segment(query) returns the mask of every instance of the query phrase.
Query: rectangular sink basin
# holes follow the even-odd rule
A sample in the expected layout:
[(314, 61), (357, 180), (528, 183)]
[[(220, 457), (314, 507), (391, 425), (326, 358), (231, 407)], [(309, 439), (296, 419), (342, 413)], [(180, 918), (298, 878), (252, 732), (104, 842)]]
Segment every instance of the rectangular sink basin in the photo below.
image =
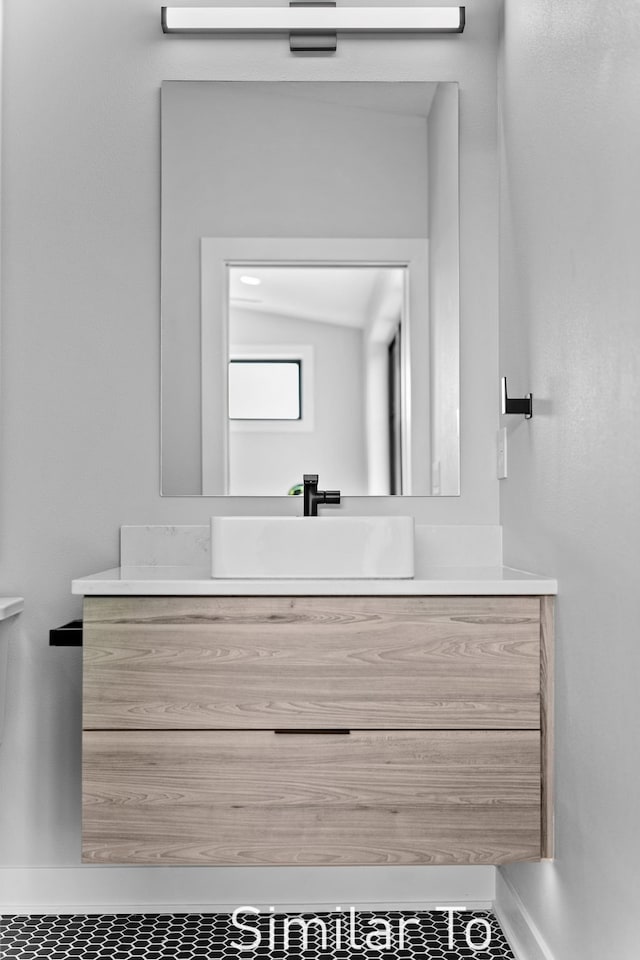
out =
[(414, 518), (405, 516), (345, 517), (242, 517), (211, 517), (211, 543), (212, 577), (230, 579), (276, 578), (281, 579), (405, 579), (414, 577)]

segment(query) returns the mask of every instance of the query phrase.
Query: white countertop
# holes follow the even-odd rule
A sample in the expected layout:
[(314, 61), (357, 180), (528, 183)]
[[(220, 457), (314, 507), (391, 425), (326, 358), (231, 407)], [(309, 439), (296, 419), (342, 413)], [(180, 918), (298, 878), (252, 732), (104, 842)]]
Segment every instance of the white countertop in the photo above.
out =
[(71, 593), (78, 595), (175, 595), (220, 596), (243, 595), (249, 596), (338, 595), (557, 595), (557, 580), (503, 566), (464, 567), (456, 566), (434, 566), (421, 568), (412, 579), (213, 579), (206, 566), (122, 566), (74, 580)]
[(16, 615), (24, 610), (24, 598), (20, 597), (4, 597), (0, 597), (0, 620), (8, 619)]

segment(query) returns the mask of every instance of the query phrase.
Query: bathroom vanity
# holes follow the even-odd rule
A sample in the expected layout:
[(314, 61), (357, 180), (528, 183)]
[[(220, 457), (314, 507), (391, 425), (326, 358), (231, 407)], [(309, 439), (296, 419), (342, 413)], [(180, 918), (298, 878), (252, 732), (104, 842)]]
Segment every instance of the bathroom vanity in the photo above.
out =
[(74, 582), (74, 592), (84, 594), (83, 775), (83, 861), (88, 863), (342, 865), (493, 864), (552, 857), (551, 800), (552, 616), (555, 582), (503, 568), (461, 571), (450, 568), (404, 581), (220, 581), (189, 568), (149, 567), (121, 568)]

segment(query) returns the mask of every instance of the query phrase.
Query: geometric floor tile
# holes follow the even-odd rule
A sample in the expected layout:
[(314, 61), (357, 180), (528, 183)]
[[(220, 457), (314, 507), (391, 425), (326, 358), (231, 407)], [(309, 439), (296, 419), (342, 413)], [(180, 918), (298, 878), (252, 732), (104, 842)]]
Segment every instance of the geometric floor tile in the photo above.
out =
[(244, 914), (27, 915), (0, 916), (0, 958), (20, 960), (293, 960), (463, 960), (515, 960), (494, 915), (488, 911), (352, 911), (298, 914), (248, 912)]

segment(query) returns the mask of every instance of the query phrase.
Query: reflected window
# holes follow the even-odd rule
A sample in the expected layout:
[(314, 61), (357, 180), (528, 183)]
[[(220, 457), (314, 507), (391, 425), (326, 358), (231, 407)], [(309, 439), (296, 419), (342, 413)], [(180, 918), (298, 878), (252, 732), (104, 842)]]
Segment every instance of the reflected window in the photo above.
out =
[(276, 359), (247, 359), (229, 360), (229, 418), (233, 420), (300, 420), (302, 416), (302, 365), (300, 360)]

